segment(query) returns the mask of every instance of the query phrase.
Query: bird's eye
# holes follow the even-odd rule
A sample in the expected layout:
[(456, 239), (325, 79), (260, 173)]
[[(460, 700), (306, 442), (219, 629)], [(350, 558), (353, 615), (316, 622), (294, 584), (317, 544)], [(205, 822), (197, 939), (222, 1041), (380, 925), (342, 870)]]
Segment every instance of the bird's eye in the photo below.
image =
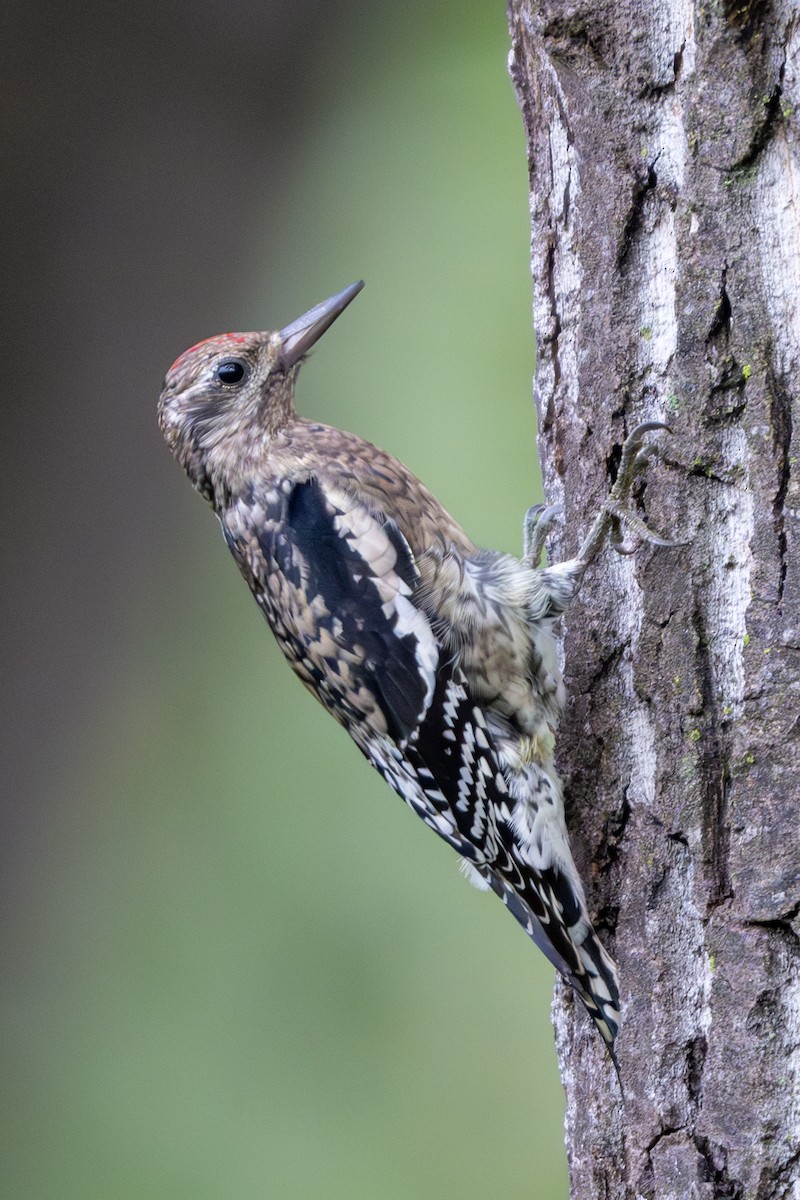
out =
[(216, 368), (215, 375), (219, 382), (226, 385), (235, 385), (241, 383), (247, 373), (247, 367), (245, 363), (238, 359), (226, 359), (219, 363)]

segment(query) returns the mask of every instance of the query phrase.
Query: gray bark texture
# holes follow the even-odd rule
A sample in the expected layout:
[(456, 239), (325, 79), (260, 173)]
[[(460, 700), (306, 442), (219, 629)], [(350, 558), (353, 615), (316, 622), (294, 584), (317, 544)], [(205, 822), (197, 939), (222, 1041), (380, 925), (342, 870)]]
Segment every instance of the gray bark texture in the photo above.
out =
[(789, 1), (733, 3), (712, 0), (510, 0), (511, 68), (528, 132), (539, 434), (547, 500), (563, 504), (565, 519), (549, 545), (554, 558), (573, 555), (614, 476), (625, 433), (644, 420), (666, 420), (675, 432), (655, 435), (663, 450), (635, 488), (636, 511), (658, 532), (687, 542), (670, 550), (645, 546), (629, 558), (606, 550), (591, 568), (564, 624), (565, 671), (571, 697), (559, 736), (573, 846), (599, 928), (620, 966), (623, 1009), (618, 1049), (622, 1094), (598, 1037), (567, 988), (558, 987), (554, 1007), (558, 1049), (567, 1102), (566, 1128), (573, 1200), (644, 1197), (656, 1200), (800, 1200), (800, 470), (800, 10)]

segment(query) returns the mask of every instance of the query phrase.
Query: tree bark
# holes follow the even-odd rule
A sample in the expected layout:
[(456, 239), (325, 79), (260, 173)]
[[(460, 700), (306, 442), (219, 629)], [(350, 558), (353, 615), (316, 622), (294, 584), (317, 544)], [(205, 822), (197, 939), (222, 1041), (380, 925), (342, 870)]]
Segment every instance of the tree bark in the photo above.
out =
[(564, 654), (570, 702), (559, 734), (573, 844), (597, 922), (620, 966), (623, 1006), (618, 1051), (622, 1094), (600, 1043), (568, 988), (558, 987), (554, 1007), (558, 1049), (567, 1102), (567, 1140), (573, 1198), (780, 1200), (800, 1197), (800, 598), (798, 431), (800, 427), (800, 12), (789, 0), (511, 0), (512, 70), (527, 129), (530, 170), (539, 439), (547, 499), (564, 505), (565, 520), (550, 549), (557, 559), (573, 554), (614, 477), (625, 433), (644, 420), (667, 420), (673, 429), (636, 489), (637, 512), (660, 533), (687, 542), (670, 549), (643, 547), (631, 558), (608, 551), (594, 564), (565, 623)]

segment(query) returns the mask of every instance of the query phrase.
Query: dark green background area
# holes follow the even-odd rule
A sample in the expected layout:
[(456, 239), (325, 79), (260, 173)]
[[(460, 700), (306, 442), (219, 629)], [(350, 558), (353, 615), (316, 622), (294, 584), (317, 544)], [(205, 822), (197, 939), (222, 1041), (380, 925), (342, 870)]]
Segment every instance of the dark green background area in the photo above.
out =
[(368, 285), (302, 369), (298, 401), (304, 414), (357, 431), (405, 459), (480, 543), (517, 552), (524, 509), (541, 495), (534, 441), (526, 168), (523, 130), (506, 70), (508, 40), (502, 3), (258, 6), (244, 0), (231, 8), (181, 5), (15, 14), (47, 82), (18, 106), (12, 139), (31, 190), (15, 194), (12, 227), (22, 300), (11, 311), (23, 381), (10, 404), (15, 542), (7, 557), (12, 621), (4, 933), (4, 1026), (8, 1039), (2, 1194), (12, 1200), (212, 1200), (565, 1196), (561, 1103), (548, 1010), (553, 972), (496, 900), (468, 887), (451, 852), (407, 810), (290, 674), (226, 552), (214, 518), (169, 457), (154, 423), (162, 373), (185, 346), (218, 330), (277, 327), (361, 275)]

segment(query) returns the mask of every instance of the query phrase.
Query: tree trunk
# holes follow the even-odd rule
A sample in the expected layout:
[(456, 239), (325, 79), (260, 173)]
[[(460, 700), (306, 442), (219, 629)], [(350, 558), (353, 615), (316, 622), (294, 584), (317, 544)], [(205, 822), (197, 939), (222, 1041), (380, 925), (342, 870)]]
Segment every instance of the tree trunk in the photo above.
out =
[(567, 1099), (567, 1138), (573, 1198), (774, 1200), (800, 1197), (800, 598), (798, 431), (800, 427), (800, 13), (788, 0), (620, 0), (511, 0), (512, 70), (527, 128), (530, 167), (539, 436), (547, 499), (564, 504), (565, 521), (550, 550), (559, 559), (573, 554), (614, 477), (624, 434), (644, 419), (671, 424), (635, 493), (638, 511), (655, 530), (687, 543), (669, 550), (645, 546), (630, 558), (606, 550), (591, 569), (565, 623), (564, 650), (570, 703), (559, 734), (573, 844), (599, 927), (620, 966), (623, 1007), (618, 1049), (622, 1098), (599, 1039), (568, 989), (559, 987), (554, 1006), (559, 1056)]

